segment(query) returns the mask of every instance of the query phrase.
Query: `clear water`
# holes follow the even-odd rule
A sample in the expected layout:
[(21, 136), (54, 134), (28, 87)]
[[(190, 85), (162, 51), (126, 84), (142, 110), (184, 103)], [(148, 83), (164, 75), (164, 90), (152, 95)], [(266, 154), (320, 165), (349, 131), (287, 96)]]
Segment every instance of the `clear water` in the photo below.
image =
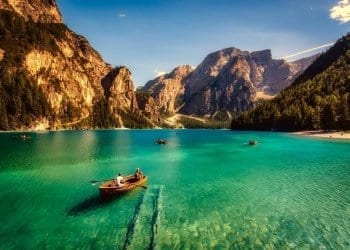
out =
[[(350, 249), (350, 142), (308, 138), (279, 133), (245, 132), (235, 132), (220, 130), (137, 130), (132, 131), (89, 131), (75, 132), (69, 131), (31, 134), (32, 140), (16, 140), (11, 133), (0, 133), (0, 249), (32, 249), (42, 248), (85, 249), (89, 248), (100, 249), (174, 249), (283, 248), (319, 248)], [(133, 172), (137, 167), (141, 167), (145, 174), (149, 176), (148, 188), (135, 190), (121, 197), (107, 201), (100, 201), (97, 186), (89, 184), (91, 180), (109, 179), (119, 172), (126, 174)], [(170, 142), (166, 145), (153, 144), (156, 138), (165, 138)], [(255, 146), (246, 146), (250, 138), (260, 142)]]

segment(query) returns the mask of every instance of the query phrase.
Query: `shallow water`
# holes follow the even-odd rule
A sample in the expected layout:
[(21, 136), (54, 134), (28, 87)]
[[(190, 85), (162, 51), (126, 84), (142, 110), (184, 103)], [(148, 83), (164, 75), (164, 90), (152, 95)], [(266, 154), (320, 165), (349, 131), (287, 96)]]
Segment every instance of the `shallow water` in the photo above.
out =
[[(114, 131), (68, 131), (31, 134), (32, 140), (13, 140), (13, 133), (0, 133), (0, 245), (1, 249), (55, 248), (138, 249), (153, 248), (157, 249), (262, 248), (325, 248), (350, 249), (350, 142), (309, 138), (279, 133), (247, 132), (234, 132), (222, 130), (120, 130)], [(120, 197), (106, 201), (100, 200), (97, 187), (90, 184), (91, 180), (109, 179), (119, 172), (127, 174), (132, 172), (139, 166), (149, 178), (147, 190), (140, 188)], [(168, 145), (153, 144), (156, 138), (168, 139)], [(258, 145), (246, 146), (250, 139), (258, 140)]]

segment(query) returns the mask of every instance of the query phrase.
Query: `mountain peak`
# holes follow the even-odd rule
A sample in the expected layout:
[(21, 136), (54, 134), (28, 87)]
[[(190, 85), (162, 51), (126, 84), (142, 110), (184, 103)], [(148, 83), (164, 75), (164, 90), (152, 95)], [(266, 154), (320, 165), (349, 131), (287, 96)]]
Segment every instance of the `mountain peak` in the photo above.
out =
[(251, 58), (258, 64), (262, 65), (267, 64), (272, 60), (272, 54), (270, 49), (266, 49), (264, 50), (258, 51), (254, 51), (250, 53)]
[(195, 69), (190, 65), (182, 65), (175, 68), (169, 73), (167, 77), (169, 78), (173, 78), (175, 79), (179, 78), (179, 79), (184, 77), (184, 75), (187, 75)]
[(34, 22), (51, 23), (62, 23), (62, 16), (59, 10), (57, 5), (56, 0), (0, 0), (0, 9), (16, 12), (18, 14), (22, 16), (27, 20), (33, 20)]
[(219, 57), (230, 57), (242, 55), (246, 56), (250, 53), (249, 52), (240, 50), (240, 49), (233, 47), (228, 47), (230, 48), (225, 48), (211, 53), (206, 56), (205, 60), (208, 59), (216, 59)]

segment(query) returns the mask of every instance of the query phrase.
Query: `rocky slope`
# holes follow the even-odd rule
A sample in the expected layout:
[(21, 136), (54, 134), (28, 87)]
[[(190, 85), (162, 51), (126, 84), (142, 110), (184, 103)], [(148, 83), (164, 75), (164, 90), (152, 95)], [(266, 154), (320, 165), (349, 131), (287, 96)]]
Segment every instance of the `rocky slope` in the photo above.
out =
[(142, 90), (149, 93), (157, 104), (159, 111), (164, 114), (172, 114), (178, 111), (181, 106), (185, 88), (184, 84), (185, 84), (184, 80), (194, 69), (189, 65), (183, 65), (185, 66), (180, 66), (174, 69), (171, 73), (160, 76), (146, 83)]
[(15, 12), (25, 18), (26, 22), (30, 19), (35, 22), (54, 23), (62, 23), (62, 17), (58, 8), (55, 0), (2, 0), (0, 3), (0, 9)]
[(224, 112), (243, 111), (252, 107), (257, 100), (269, 98), (291, 84), (295, 77), (307, 67), (309, 63), (290, 63), (283, 60), (276, 60), (272, 58), (270, 50), (256, 51), (251, 53), (234, 48), (229, 48), (209, 54), (197, 68), (187, 77), (185, 85), (185, 93), (184, 106), (180, 111), (186, 114), (215, 116), (219, 112)]
[(288, 87), (277, 95), (274, 99), (262, 102), (255, 108), (243, 113), (232, 119), (231, 129), (273, 130), (291, 131), (304, 130), (350, 130), (350, 79), (349, 75), (350, 69), (350, 34), (347, 34), (336, 42), (328, 51), (322, 54)]
[(266, 99), (270, 98), (292, 83), (292, 82), (316, 57), (312, 57), (292, 62), (272, 59), (271, 51), (267, 50), (251, 52), (246, 51), (242, 51), (236, 48), (228, 48), (209, 54), (197, 68), (193, 70), (189, 68), (179, 71), (179, 69), (184, 69), (185, 66), (177, 68), (171, 73), (148, 82), (142, 90), (148, 91), (157, 103), (167, 113), (179, 113), (198, 116), (204, 116), (221, 119), (226, 119), (230, 117), (232, 112), (239, 111), (243, 111), (252, 108), (259, 99)]
[[(130, 71), (126, 67), (113, 68), (103, 60), (99, 54), (93, 49), (85, 38), (74, 33), (63, 24), (61, 15), (54, 0), (0, 0), (0, 54), (1, 78), (0, 94), (3, 98), (0, 104), (0, 109), (6, 110), (7, 117), (3, 117), (0, 129), (11, 129), (30, 128), (34, 129), (59, 128), (121, 127), (125, 126), (129, 127), (150, 126), (149, 122), (144, 119), (138, 108)], [(22, 84), (17, 84), (20, 80)], [(38, 107), (33, 109), (33, 105)]]

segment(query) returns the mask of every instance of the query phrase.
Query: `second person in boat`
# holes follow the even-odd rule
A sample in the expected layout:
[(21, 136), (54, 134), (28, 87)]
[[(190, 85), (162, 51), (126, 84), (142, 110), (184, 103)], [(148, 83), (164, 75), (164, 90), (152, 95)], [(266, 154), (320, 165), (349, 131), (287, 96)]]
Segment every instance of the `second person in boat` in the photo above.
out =
[(143, 174), (141, 170), (139, 169), (141, 168), (137, 168), (135, 172), (134, 176), (136, 180), (139, 180), (143, 178)]

